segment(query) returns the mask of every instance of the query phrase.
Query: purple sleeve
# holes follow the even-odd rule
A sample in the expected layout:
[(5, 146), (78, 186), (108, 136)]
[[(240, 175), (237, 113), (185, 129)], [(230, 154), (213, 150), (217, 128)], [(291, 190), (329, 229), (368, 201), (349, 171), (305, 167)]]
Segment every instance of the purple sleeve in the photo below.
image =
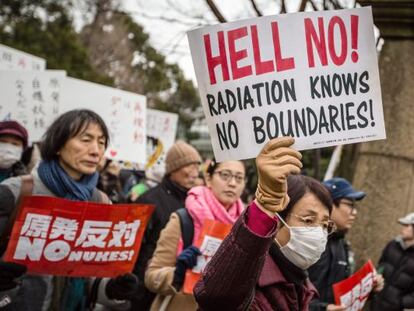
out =
[(278, 221), (277, 217), (275, 216), (272, 218), (260, 209), (254, 200), (250, 205), (247, 210), (247, 217), (246, 224), (249, 229), (256, 234), (262, 236), (267, 236), (270, 232), (274, 230), (277, 225)]

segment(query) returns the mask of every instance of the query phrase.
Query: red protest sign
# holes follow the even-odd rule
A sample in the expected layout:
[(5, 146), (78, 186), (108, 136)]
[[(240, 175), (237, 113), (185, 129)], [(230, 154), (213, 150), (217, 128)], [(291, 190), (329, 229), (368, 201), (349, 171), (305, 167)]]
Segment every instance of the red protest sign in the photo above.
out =
[(363, 267), (354, 274), (348, 278), (344, 280), (333, 285), (334, 296), (335, 298), (335, 303), (338, 305), (342, 305), (346, 307), (345, 311), (358, 311), (362, 309), (370, 293), (373, 288), (374, 278), (374, 274), (375, 268), (370, 259)]
[(29, 273), (47, 274), (76, 277), (113, 277), (125, 273), (131, 272), (137, 258), (145, 228), (154, 209), (153, 205), (127, 204), (112, 205), (96, 203), (72, 201), (58, 198), (39, 196), (32, 196), (24, 198), (13, 228), (11, 237), (5, 255), (4, 260), (26, 265)]
[(226, 236), (228, 235), (232, 227), (232, 225), (219, 222), (212, 220), (206, 220), (203, 225), (203, 228), (197, 242), (195, 246), (199, 248), (202, 254), (197, 259), (197, 265), (191, 270), (187, 270), (186, 273), (183, 291), (186, 294), (192, 294), (195, 285), (199, 279), (202, 271), (213, 256)]

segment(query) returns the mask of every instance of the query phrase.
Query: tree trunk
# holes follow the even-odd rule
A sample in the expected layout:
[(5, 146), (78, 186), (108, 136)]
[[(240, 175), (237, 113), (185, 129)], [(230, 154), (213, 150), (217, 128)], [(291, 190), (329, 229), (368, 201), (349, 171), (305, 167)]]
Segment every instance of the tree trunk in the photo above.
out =
[(414, 205), (414, 96), (414, 8), (411, 0), (397, 1), (373, 0), (375, 1), (358, 1), (363, 5), (372, 5), (375, 24), (380, 28), (381, 34), (385, 41), (379, 60), (380, 75), (387, 139), (370, 143), (361, 144), (357, 151), (355, 172), (353, 182), (356, 189), (361, 189), (367, 193), (367, 197), (363, 200), (358, 211), (358, 216), (353, 228), (350, 232), (350, 239), (356, 255), (358, 267), (370, 257), (376, 264), (386, 243), (392, 239), (399, 233), (400, 227), (397, 223), (397, 219), (408, 213), (413, 211)]

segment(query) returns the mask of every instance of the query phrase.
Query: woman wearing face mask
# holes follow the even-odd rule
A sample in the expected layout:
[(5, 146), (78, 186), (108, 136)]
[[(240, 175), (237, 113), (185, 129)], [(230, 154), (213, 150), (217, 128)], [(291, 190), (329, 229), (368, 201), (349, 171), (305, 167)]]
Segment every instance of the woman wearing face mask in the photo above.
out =
[(256, 159), (257, 168), (259, 177), (255, 200), (235, 223), (231, 232), (224, 241), (204, 271), (194, 290), (196, 300), (201, 310), (278, 310), (289, 311), (296, 310), (307, 311), (311, 300), (317, 293), (307, 276), (306, 269), (318, 260), (325, 247), (328, 235), (332, 230), (333, 224), (329, 219), (332, 203), (329, 193), (320, 182), (309, 177), (290, 174), (299, 174), (302, 166), (300, 153), (290, 148), (294, 141), (292, 137), (276, 138), (267, 143)]
[(4, 180), (10, 177), (23, 175), (27, 173), (26, 167), (24, 165), (21, 161), (23, 151), (27, 148), (28, 136), (26, 129), (17, 122), (15, 121), (4, 121), (0, 123), (0, 183)]
[[(200, 253), (198, 249), (192, 245), (183, 250), (182, 230), (177, 213), (173, 213), (167, 225), (160, 235), (154, 255), (145, 273), (145, 285), (152, 291), (158, 294), (150, 309), (153, 310), (197, 310), (197, 305), (192, 295), (183, 294), (182, 289), (184, 281), (185, 271), (195, 266), (197, 262), (197, 257)], [(243, 163), (239, 161), (226, 161), (219, 164), (212, 160), (206, 172), (206, 186), (199, 186), (191, 189), (185, 202), (185, 206), (192, 221), (194, 229), (193, 243), (198, 240), (205, 219), (215, 220), (222, 223), (231, 224), (240, 216), (244, 208), (240, 198), (245, 185), (245, 168)]]
[[(31, 194), (63, 198), (71, 200), (110, 203), (106, 195), (96, 189), (98, 177), (97, 167), (103, 156), (108, 143), (109, 135), (106, 125), (99, 115), (89, 110), (72, 110), (61, 115), (46, 131), (41, 147), (42, 160), (36, 169), (31, 172), (32, 187)], [(106, 307), (113, 308), (128, 307), (127, 302), (118, 300), (127, 299), (136, 292), (137, 282), (135, 275), (129, 274), (113, 279), (94, 280), (90, 278), (83, 278), (55, 277), (51, 275), (37, 275), (25, 274), (25, 266), (0, 261), (0, 310), (24, 311), (29, 310), (33, 311), (50, 310), (79, 311), (86, 310), (88, 302), (97, 300), (102, 310)], [(0, 184), (0, 234), (2, 242), (8, 227), (8, 222), (14, 210), (24, 184), (23, 177), (15, 177), (6, 180)]]

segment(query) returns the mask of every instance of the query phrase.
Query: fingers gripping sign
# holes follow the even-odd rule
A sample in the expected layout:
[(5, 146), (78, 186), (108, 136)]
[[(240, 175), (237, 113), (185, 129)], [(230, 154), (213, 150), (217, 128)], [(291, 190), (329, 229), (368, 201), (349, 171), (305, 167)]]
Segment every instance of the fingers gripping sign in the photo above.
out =
[(268, 211), (275, 212), (283, 210), (289, 201), (287, 193), (287, 177), (291, 174), (299, 174), (302, 167), (301, 159), (302, 157), (299, 152), (291, 148), (294, 142), (293, 137), (283, 137), (270, 140), (263, 148), (257, 157), (256, 162), (258, 173), (258, 184), (256, 192), (256, 199), (259, 204)]

